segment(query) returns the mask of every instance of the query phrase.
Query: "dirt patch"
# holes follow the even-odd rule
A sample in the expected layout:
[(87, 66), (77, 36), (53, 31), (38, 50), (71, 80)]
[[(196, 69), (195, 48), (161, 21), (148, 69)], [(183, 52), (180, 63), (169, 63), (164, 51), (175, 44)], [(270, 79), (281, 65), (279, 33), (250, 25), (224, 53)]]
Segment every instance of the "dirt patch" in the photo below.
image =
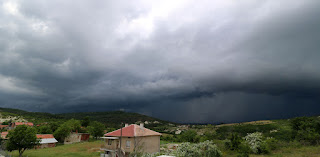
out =
[(259, 121), (253, 121), (249, 122), (237, 123), (233, 123), (225, 124), (217, 125), (216, 127), (228, 126), (239, 125), (245, 125), (249, 124), (254, 125), (264, 125), (273, 123), (275, 123), (269, 120), (261, 120)]

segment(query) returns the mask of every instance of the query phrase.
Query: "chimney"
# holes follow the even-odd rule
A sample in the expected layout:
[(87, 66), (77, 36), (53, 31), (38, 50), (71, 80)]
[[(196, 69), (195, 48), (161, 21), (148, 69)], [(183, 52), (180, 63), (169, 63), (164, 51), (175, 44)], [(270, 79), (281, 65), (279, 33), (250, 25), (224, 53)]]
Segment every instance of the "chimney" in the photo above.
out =
[(140, 123), (140, 128), (143, 129), (144, 127), (144, 123)]
[(130, 125), (127, 123), (125, 123), (125, 127), (128, 127)]

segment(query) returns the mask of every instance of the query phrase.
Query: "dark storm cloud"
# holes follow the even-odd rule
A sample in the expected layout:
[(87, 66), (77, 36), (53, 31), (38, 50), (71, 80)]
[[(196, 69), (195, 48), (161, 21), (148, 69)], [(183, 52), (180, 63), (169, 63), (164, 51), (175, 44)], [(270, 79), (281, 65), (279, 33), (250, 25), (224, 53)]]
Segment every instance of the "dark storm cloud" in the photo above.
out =
[(47, 2), (35, 0), (26, 2), (22, 1), (9, 0), (1, 2), (0, 17), (0, 106), (18, 108), (34, 111), (61, 112), (116, 110), (123, 109), (127, 111), (138, 112), (177, 122), (227, 122), (274, 118), (283, 118), (293, 116), (318, 114), (320, 83), (319, 61), (320, 57), (320, 22), (318, 18), (320, 14), (320, 1), (248, 1), (244, 2), (230, 1), (204, 1), (200, 3), (195, 1), (140, 1), (136, 2), (126, 1), (86, 1), (79, 2), (57, 1)]

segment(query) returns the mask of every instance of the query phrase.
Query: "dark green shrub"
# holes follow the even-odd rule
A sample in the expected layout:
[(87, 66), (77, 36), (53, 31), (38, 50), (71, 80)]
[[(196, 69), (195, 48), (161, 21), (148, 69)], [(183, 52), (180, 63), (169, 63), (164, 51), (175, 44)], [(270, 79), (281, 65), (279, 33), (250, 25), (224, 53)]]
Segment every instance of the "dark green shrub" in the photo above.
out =
[(292, 130), (286, 129), (280, 129), (275, 132), (270, 133), (269, 135), (270, 137), (274, 137), (275, 139), (288, 142), (293, 140), (294, 138), (292, 135)]
[(232, 150), (238, 150), (242, 140), (241, 137), (237, 136), (239, 135), (235, 133), (236, 134), (232, 134), (230, 139), (227, 141), (225, 143), (226, 148)]
[(240, 153), (236, 156), (239, 157), (249, 157), (250, 151), (251, 151), (249, 145), (245, 144), (247, 143), (242, 143), (239, 147), (238, 152)]
[(270, 148), (267, 142), (263, 141), (265, 142), (261, 142), (260, 147), (258, 147), (258, 154), (269, 154), (270, 152)]
[(277, 148), (278, 140), (277, 140), (274, 138), (267, 138), (265, 141), (268, 146), (271, 150), (275, 150)]

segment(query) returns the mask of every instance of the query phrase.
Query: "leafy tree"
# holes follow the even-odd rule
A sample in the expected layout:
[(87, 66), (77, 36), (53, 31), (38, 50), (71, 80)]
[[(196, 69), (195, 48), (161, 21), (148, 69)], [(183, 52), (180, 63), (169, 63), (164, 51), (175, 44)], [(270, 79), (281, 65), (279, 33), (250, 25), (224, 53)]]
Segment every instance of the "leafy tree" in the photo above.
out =
[(71, 131), (72, 130), (70, 126), (66, 125), (62, 125), (54, 132), (54, 136), (59, 142), (63, 142), (65, 138), (69, 136)]
[(71, 119), (69, 120), (62, 125), (67, 125), (71, 127), (71, 131), (75, 131), (73, 132), (80, 130), (81, 126), (81, 122), (79, 120)]
[(59, 142), (63, 142), (65, 138), (69, 136), (72, 131), (78, 131), (80, 129), (81, 125), (79, 120), (72, 119), (70, 120), (69, 120), (64, 123), (59, 127), (58, 128), (54, 133), (54, 135), (57, 139)]
[(93, 121), (93, 123), (92, 121), (88, 127), (88, 130), (91, 135), (97, 139), (97, 137), (99, 137), (103, 136), (105, 128), (104, 124), (101, 123), (96, 121)]
[(50, 123), (49, 124), (50, 128), (52, 131), (53, 132), (54, 132), (59, 128), (60, 124), (59, 122), (52, 122)]
[(9, 132), (7, 136), (8, 136), (9, 139), (7, 143), (7, 150), (9, 151), (18, 150), (19, 152), (19, 156), (21, 157), (23, 153), (26, 149), (30, 149), (35, 147), (35, 146), (39, 144), (39, 141), (36, 136), (36, 130), (33, 128), (29, 127), (25, 125), (18, 125), (14, 130)]
[(90, 120), (89, 116), (87, 116), (81, 121), (81, 125), (85, 127), (86, 127), (90, 124)]

